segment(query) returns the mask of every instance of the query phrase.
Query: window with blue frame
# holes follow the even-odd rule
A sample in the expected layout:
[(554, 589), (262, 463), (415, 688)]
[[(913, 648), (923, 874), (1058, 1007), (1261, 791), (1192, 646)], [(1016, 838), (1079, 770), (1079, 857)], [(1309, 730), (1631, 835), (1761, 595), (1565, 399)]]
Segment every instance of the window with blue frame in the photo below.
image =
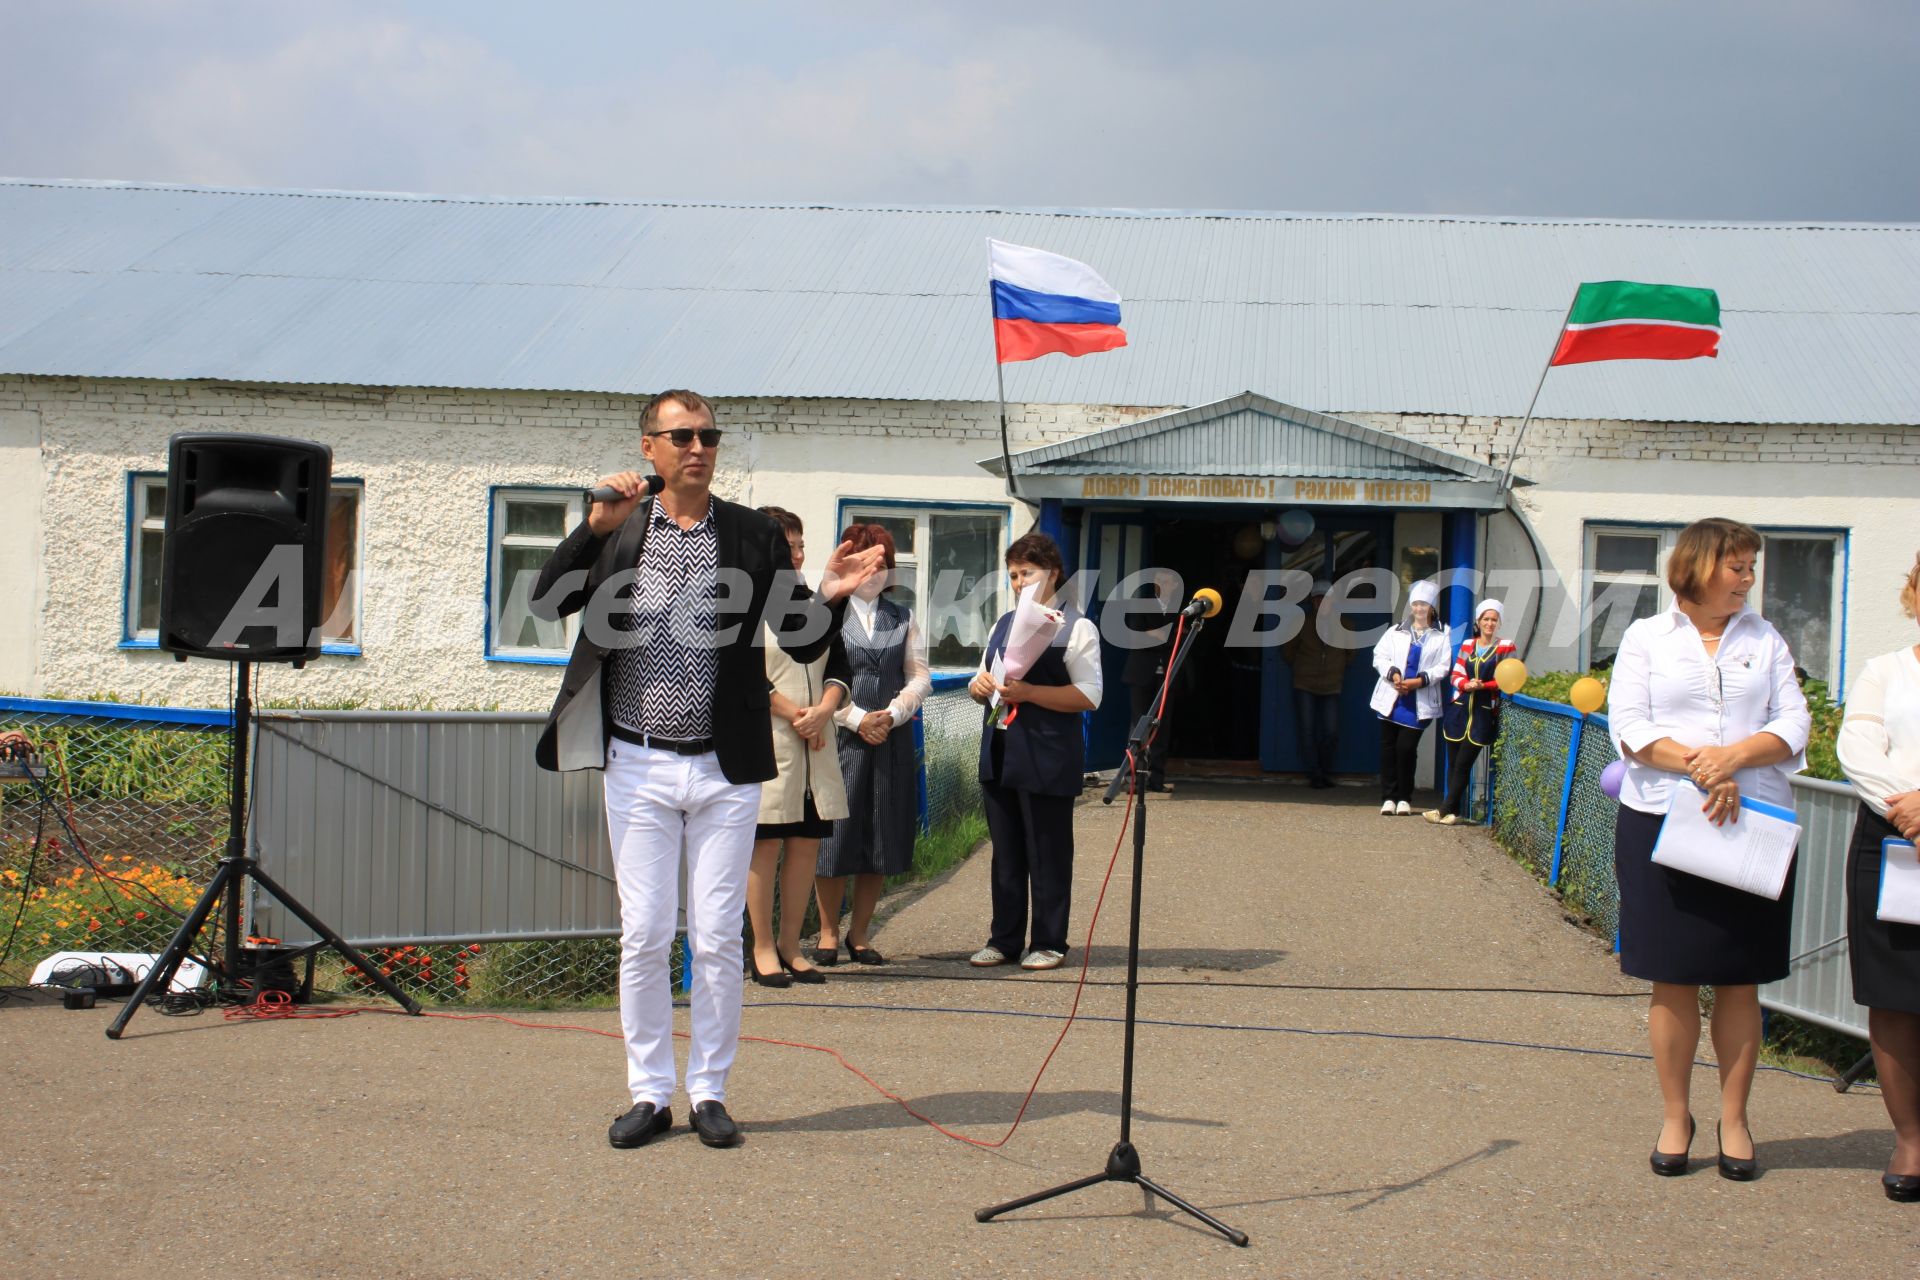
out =
[[(1798, 665), (1812, 678), (1836, 687), (1840, 679), (1846, 533), (1838, 531), (1761, 528), (1763, 548), (1756, 562), (1756, 581), (1748, 602), (1782, 633)], [(1682, 525), (1587, 525), (1585, 544), (1586, 593), (1583, 632), (1586, 665), (1609, 661), (1617, 651), (1621, 635), (1631, 622), (1672, 607), (1673, 597), (1665, 579), (1667, 561)]]
[[(362, 619), (360, 577), (363, 549), (362, 515), (364, 487), (358, 480), (335, 480), (330, 490), (322, 604), (322, 646), (336, 653), (354, 653), (359, 651)], [(166, 475), (138, 473), (130, 475), (125, 596), (124, 643), (136, 647), (157, 644), (165, 531)]]
[(1008, 508), (993, 504), (919, 504), (914, 502), (847, 499), (841, 502), (841, 529), (855, 523), (877, 523), (892, 535), (897, 553), (893, 598), (914, 610), (928, 643), (930, 665), (934, 668), (972, 668), (979, 664), (991, 627), (1007, 606), (1003, 557), (1007, 544)]
[(529, 605), (541, 568), (570, 531), (584, 518), (584, 497), (579, 490), (528, 487), (493, 489), (490, 527), (488, 656), (496, 659), (530, 661), (565, 661), (576, 635), (577, 617), (548, 621), (534, 616)]

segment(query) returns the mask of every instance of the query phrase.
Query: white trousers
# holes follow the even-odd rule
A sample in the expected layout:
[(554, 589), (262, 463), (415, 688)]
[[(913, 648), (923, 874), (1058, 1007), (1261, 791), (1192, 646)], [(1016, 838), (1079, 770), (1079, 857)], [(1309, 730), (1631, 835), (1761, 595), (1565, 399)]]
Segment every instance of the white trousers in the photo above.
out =
[(631, 1100), (667, 1107), (676, 1085), (669, 955), (675, 931), (682, 859), (687, 875), (687, 926), (691, 968), (691, 1041), (685, 1084), (691, 1103), (725, 1100), (726, 1080), (737, 1049), (743, 987), (743, 911), (761, 784), (732, 784), (725, 778), (714, 754), (685, 756), (615, 740), (609, 742), (604, 787), (611, 847), (621, 904), (620, 1010), (627, 1048)]

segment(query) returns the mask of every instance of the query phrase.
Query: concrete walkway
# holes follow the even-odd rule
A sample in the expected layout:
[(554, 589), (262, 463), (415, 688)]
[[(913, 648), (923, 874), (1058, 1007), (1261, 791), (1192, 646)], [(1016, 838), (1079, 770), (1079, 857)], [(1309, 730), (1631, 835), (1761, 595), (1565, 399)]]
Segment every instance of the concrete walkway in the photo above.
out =
[[(1657, 1093), (1644, 1050), (1644, 1004), (1597, 939), (1564, 921), (1551, 898), (1478, 831), (1379, 817), (1363, 791), (1310, 792), (1221, 785), (1186, 787), (1151, 810), (1134, 1135), (1148, 1174), (1253, 1236), (1238, 1250), (1129, 1186), (1105, 1185), (980, 1226), (972, 1209), (1099, 1170), (1117, 1134), (1121, 1014), (1128, 873), (1124, 850), (1097, 933), (1082, 1011), (1012, 1142), (988, 1152), (940, 1136), (821, 1053), (760, 1043), (743, 1045), (730, 1103), (748, 1133), (742, 1149), (710, 1152), (681, 1130), (639, 1152), (608, 1149), (603, 1127), (623, 1105), (621, 1047), (600, 1037), (387, 1016), (255, 1026), (142, 1013), (119, 1045), (100, 1036), (112, 1012), (1, 1006), (0, 1183), (11, 1276), (220, 1276), (241, 1268), (271, 1276), (926, 1275), (1902, 1275), (1920, 1268), (1920, 1211), (1885, 1201), (1877, 1179), (1892, 1140), (1878, 1096), (1763, 1072), (1752, 1109), (1764, 1176), (1743, 1186), (1713, 1175), (1712, 1073), (1698, 1073), (1696, 1166), (1689, 1178), (1655, 1179), (1645, 1161), (1658, 1125)], [(970, 971), (960, 958), (984, 940), (988, 864), (979, 856), (890, 915), (874, 940), (897, 964), (782, 993), (748, 987), (747, 1034), (828, 1046), (947, 1126), (990, 1141), (1004, 1134), (1072, 999), (1076, 967), (1045, 975)], [(1089, 803), (1079, 811), (1075, 935), (1083, 933), (1120, 827), (1120, 811)], [(615, 1015), (534, 1013), (527, 1020), (616, 1029)]]

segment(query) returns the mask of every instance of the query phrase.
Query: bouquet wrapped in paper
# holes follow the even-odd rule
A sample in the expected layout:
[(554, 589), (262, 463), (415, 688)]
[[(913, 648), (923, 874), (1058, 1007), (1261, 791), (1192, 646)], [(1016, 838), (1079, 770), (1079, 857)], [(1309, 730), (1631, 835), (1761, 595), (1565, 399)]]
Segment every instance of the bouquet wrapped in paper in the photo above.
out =
[[(1036, 583), (1020, 593), (1010, 624), (1005, 647), (990, 666), (990, 673), (997, 682), (1024, 678), (1034, 663), (1057, 638), (1066, 617), (1064, 611), (1040, 604), (1040, 585)], [(1018, 714), (1018, 706), (1003, 706), (997, 692), (990, 703), (996, 712), (994, 728), (1005, 728)]]

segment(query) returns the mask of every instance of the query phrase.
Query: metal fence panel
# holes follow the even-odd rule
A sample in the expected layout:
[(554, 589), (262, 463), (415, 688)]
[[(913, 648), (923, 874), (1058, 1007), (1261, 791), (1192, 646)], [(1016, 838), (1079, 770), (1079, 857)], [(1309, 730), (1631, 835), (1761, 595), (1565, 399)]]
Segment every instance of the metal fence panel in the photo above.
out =
[[(260, 715), (252, 829), (263, 867), (350, 942), (389, 945), (618, 934), (619, 908), (597, 770), (556, 774), (534, 768), (532, 752), (544, 719), (536, 715), (408, 712), (271, 712)], [(278, 904), (263, 896), (256, 906), (253, 930), (291, 942), (312, 941), (305, 928)]]
[(1845, 865), (1859, 798), (1850, 785), (1802, 777), (1792, 778), (1796, 816), (1803, 830), (1798, 848), (1791, 954), (1795, 961), (1787, 979), (1760, 988), (1762, 1005), (1841, 1032), (1866, 1038), (1867, 1010), (1853, 1001), (1845, 903)]

